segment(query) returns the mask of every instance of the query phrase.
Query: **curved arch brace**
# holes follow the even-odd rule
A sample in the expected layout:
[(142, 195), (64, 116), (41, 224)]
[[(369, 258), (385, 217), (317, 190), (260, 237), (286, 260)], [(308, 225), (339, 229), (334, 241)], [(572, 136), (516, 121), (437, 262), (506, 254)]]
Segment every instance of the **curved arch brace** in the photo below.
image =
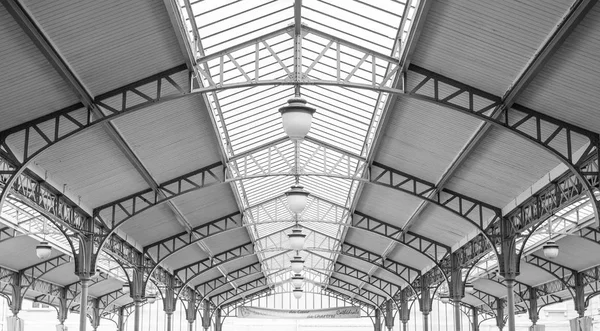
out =
[[(175, 297), (179, 297), (184, 288), (188, 286), (190, 282), (206, 272), (223, 264), (258, 254), (261, 251), (255, 251), (253, 243), (249, 243), (236, 247), (231, 250), (216, 255), (211, 259), (205, 259), (195, 263), (176, 269), (174, 273), (177, 275), (183, 273), (182, 283)], [(410, 278), (411, 272), (420, 275), (419, 270), (414, 270), (410, 267), (391, 260), (383, 261), (380, 256), (357, 247), (346, 244), (344, 244), (341, 251), (323, 250), (322, 251), (338, 254), (358, 259), (385, 269), (400, 278), (408, 284), (410, 284)], [(269, 251), (289, 252), (292, 250), (279, 248), (275, 250), (271, 249)], [(402, 275), (407, 272), (407, 275)]]

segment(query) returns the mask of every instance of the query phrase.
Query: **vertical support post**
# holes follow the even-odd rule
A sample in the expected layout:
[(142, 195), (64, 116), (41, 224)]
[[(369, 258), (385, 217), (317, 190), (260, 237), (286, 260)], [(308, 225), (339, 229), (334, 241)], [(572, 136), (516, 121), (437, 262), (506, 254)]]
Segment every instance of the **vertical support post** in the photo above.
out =
[(188, 297), (189, 295), (189, 300), (188, 305), (186, 311), (186, 319), (188, 322), (188, 330), (190, 331), (194, 331), (193, 329), (196, 318), (196, 314), (197, 296), (195, 291), (191, 289), (188, 289), (189, 292)]
[(211, 325), (211, 319), (210, 302), (206, 299), (203, 303), (203, 304), (202, 325), (205, 330), (209, 329)]
[(461, 331), (461, 318), (460, 304), (464, 295), (464, 286), (462, 277), (462, 273), (459, 256), (457, 253), (452, 253), (450, 257), (451, 259), (451, 271), (449, 291), (450, 297), (453, 302), (454, 312), (454, 323), (456, 331)]
[(133, 300), (135, 305), (134, 320), (134, 331), (141, 331), (141, 315), (142, 303), (145, 297), (144, 290), (144, 270), (141, 264), (141, 256), (138, 255), (138, 266), (132, 269), (132, 277), (130, 287), (130, 295)]
[(472, 331), (479, 331), (479, 326), (478, 315), (479, 313), (477, 307), (475, 307), (473, 306), (471, 310), (472, 310)]
[(392, 300), (391, 299), (386, 301), (385, 314), (385, 324), (388, 331), (392, 331), (393, 329), (394, 323), (393, 304)]
[(375, 317), (373, 322), (374, 326), (374, 331), (381, 331), (381, 313), (380, 309), (376, 309), (375, 312)]
[(428, 331), (429, 327), (429, 321), (428, 316), (432, 309), (431, 300), (431, 295), (429, 287), (425, 282), (426, 281), (421, 281), (421, 292), (419, 298), (420, 302), (420, 310), (423, 316), (423, 330)]
[(529, 297), (529, 307), (528, 314), (533, 326), (535, 326), (537, 322), (539, 319), (538, 306), (537, 302), (538, 298), (538, 294), (536, 290), (532, 287), (528, 287)]
[(79, 278), (81, 284), (80, 313), (80, 323), (79, 331), (86, 331), (87, 326), (86, 315), (86, 311), (88, 304), (88, 291), (90, 280), (95, 273), (96, 265), (97, 255), (94, 251), (94, 230), (93, 219), (88, 218), (83, 221), (83, 229), (86, 234), (82, 234), (78, 235), (79, 251), (74, 253), (75, 273)]
[(514, 282), (520, 271), (520, 262), (516, 250), (516, 236), (508, 219), (501, 219), (501, 250), (499, 258), (499, 263), (500, 275), (504, 277), (507, 290), (507, 298), (506, 302), (508, 306), (508, 331), (516, 331), (515, 321), (514, 292)]
[(167, 322), (166, 329), (168, 331), (172, 331), (173, 327), (173, 323), (172, 319), (173, 313), (176, 309), (175, 295), (174, 284), (175, 283), (173, 275), (168, 275), (166, 282), (167, 284), (164, 295), (163, 302), (164, 311), (166, 315), (166, 324)]
[(12, 285), (10, 309), (14, 316), (17, 316), (20, 311), (22, 307), (22, 287), (21, 283), (22, 279), (22, 273), (15, 272), (12, 276)]
[(124, 331), (125, 325), (125, 309), (122, 305), (118, 310), (117, 330), (118, 331)]
[(222, 313), (221, 308), (217, 308), (215, 311), (215, 320), (214, 331), (222, 331), (222, 320), (221, 315)]
[(579, 273), (575, 273), (575, 295), (574, 302), (575, 308), (580, 318), (585, 316), (585, 311), (586, 309), (585, 302), (584, 285), (583, 274)]
[(401, 295), (400, 302), (400, 313), (399, 311), (401, 321), (403, 326), (403, 331), (407, 331), (408, 329), (408, 322), (410, 318), (410, 312), (408, 306), (408, 299), (403, 295)]

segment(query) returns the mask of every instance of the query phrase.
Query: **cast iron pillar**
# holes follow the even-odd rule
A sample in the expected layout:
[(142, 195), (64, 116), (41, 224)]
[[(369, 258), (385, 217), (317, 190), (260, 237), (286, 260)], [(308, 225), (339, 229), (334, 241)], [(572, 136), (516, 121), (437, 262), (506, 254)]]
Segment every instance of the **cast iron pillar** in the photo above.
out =
[(461, 326), (461, 315), (460, 306), (461, 302), (464, 297), (464, 288), (462, 276), (462, 271), (458, 254), (454, 253), (450, 255), (451, 261), (451, 270), (449, 291), (450, 297), (453, 303), (454, 311), (454, 323), (456, 331), (462, 331)]
[(374, 331), (381, 331), (381, 313), (380, 309), (376, 309), (375, 312), (375, 316), (373, 321), (374, 327)]
[(202, 325), (204, 329), (204, 330), (208, 330), (210, 328), (211, 324), (211, 319), (210, 302), (206, 299), (203, 303), (203, 304)]
[(11, 289), (12, 287), (11, 296), (10, 309), (14, 316), (17, 316), (20, 311), (22, 307), (22, 302), (23, 296), (21, 295), (22, 291), (21, 279), (22, 281), (21, 273), (15, 272), (12, 276), (12, 284)]
[(118, 310), (117, 323), (117, 331), (124, 331), (125, 329), (125, 309), (122, 305)]
[(429, 331), (429, 321), (428, 317), (430, 312), (432, 311), (432, 307), (431, 303), (432, 303), (431, 297), (430, 290), (427, 284), (423, 281), (421, 281), (421, 292), (419, 298), (420, 311), (421, 311), (423, 318), (423, 331)]
[(400, 313), (399, 311), (400, 316), (400, 320), (402, 323), (402, 327), (403, 331), (407, 331), (408, 329), (408, 322), (410, 318), (410, 312), (408, 306), (408, 302), (407, 298), (403, 295), (402, 294), (400, 301)]
[(95, 275), (97, 255), (94, 251), (94, 236), (93, 219), (89, 218), (85, 220), (84, 219), (83, 228), (84, 233), (77, 236), (79, 244), (79, 250), (74, 255), (75, 269), (75, 273), (79, 278), (81, 286), (80, 310), (82, 310), (80, 316), (79, 331), (85, 331), (87, 327), (87, 317), (85, 311), (88, 305), (88, 291), (90, 280)]
[(141, 315), (142, 303), (145, 297), (144, 292), (144, 271), (143, 266), (139, 265), (132, 269), (132, 277), (130, 285), (130, 295), (133, 300), (135, 305), (134, 318), (134, 331), (141, 331)]
[(574, 302), (575, 308), (580, 318), (585, 316), (586, 305), (585, 304), (584, 281), (582, 273), (577, 272), (575, 275), (575, 295)]
[(167, 278), (166, 284), (167, 286), (164, 293), (163, 303), (164, 311), (166, 315), (166, 324), (167, 322), (166, 329), (168, 331), (172, 331), (173, 327), (173, 323), (172, 319), (173, 313), (176, 309), (175, 294), (174, 286), (175, 286), (174, 276), (170, 274)]
[(194, 331), (194, 322), (195, 324), (197, 314), (196, 313), (196, 304), (197, 296), (195, 291), (191, 289), (188, 289), (189, 292), (188, 297), (189, 295), (189, 300), (188, 305), (186, 309), (186, 319), (188, 322), (188, 331)]
[(508, 220), (502, 218), (501, 225), (501, 243), (500, 247), (499, 266), (500, 275), (505, 279), (505, 284), (507, 288), (507, 297), (506, 302), (508, 309), (508, 331), (516, 331), (515, 322), (514, 294), (513, 286), (516, 278), (520, 272), (520, 263), (516, 248), (516, 236), (514, 233)]
[(529, 297), (529, 307), (528, 314), (533, 326), (535, 326), (537, 322), (539, 319), (538, 306), (537, 302), (538, 298), (538, 294), (536, 290), (532, 287), (528, 287)]
[(394, 326), (394, 319), (393, 304), (392, 300), (388, 300), (386, 301), (385, 314), (385, 324), (388, 331), (392, 331)]
[(472, 331), (479, 331), (478, 312), (479, 314), (477, 307), (472, 306), (474, 307), (471, 308), (472, 314)]
[(222, 331), (222, 313), (221, 308), (217, 308), (215, 311), (215, 312), (214, 331)]

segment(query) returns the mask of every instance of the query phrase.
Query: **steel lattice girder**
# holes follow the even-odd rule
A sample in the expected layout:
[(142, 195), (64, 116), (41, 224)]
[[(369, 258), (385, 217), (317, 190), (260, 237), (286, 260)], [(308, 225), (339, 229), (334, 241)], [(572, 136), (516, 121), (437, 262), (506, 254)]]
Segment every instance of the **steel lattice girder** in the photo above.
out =
[(344, 264), (338, 261), (334, 266), (333, 271), (358, 280), (361, 281), (367, 282), (371, 285), (377, 288), (391, 297), (395, 294), (401, 289), (399, 285), (394, 284), (376, 276), (369, 275), (368, 273)]
[(263, 272), (262, 268), (262, 264), (260, 262), (256, 262), (256, 263), (237, 269), (228, 273), (227, 276), (227, 280), (225, 277), (221, 276), (200, 284), (195, 287), (196, 291), (200, 292), (203, 297), (211, 296), (210, 295), (217, 290), (229, 284), (229, 281), (235, 281), (251, 275), (258, 274)]
[(25, 294), (30, 288), (35, 290), (36, 282), (37, 280), (47, 273), (61, 266), (72, 262), (72, 258), (69, 256), (64, 254), (44, 261), (32, 266), (23, 269), (18, 272), (21, 279), (20, 285), (21, 287), (21, 295), (23, 298)]
[(0, 228), (0, 242), (2, 242), (13, 238), (17, 236), (20, 232), (13, 228), (9, 227), (2, 227), (4, 228)]
[(215, 295), (208, 299), (216, 306), (221, 306), (225, 302), (229, 300), (234, 297), (241, 293), (248, 292), (256, 289), (260, 287), (269, 286), (268, 281), (266, 277), (261, 277), (261, 278), (250, 281), (239, 285), (235, 288), (229, 290)]
[(385, 302), (386, 298), (374, 292), (364, 289), (335, 277), (331, 276), (329, 280), (328, 286), (336, 287), (350, 292), (356, 295), (356, 296), (364, 298), (370, 302), (374, 303), (376, 307), (379, 306)]

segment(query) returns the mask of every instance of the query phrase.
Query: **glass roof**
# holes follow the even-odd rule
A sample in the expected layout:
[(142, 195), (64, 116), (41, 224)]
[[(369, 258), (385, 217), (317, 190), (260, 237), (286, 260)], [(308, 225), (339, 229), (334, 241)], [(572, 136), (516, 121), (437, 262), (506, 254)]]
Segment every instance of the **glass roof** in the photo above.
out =
[[(344, 79), (363, 84), (380, 83), (389, 86), (395, 73), (386, 61), (365, 54), (365, 50), (398, 59), (401, 49), (399, 38), (408, 32), (413, 11), (404, 1), (390, 0), (368, 1), (353, 0), (342, 3), (330, 0), (302, 0), (299, 12), (294, 0), (264, 1), (209, 0), (199, 1), (179, 0), (182, 18), (186, 25), (189, 41), (195, 48), (202, 86), (226, 86), (206, 95), (234, 180), (233, 185), (241, 203), (250, 234), (262, 252), (260, 257), (266, 270), (289, 267), (289, 261), (295, 252), (283, 250), (289, 245), (286, 233), (295, 225), (294, 215), (288, 210), (284, 193), (294, 184), (295, 174), (300, 173), (299, 183), (310, 193), (308, 206), (297, 221), (307, 234), (306, 246), (310, 250), (299, 253), (306, 258), (306, 270), (326, 270), (330, 273), (358, 186), (357, 178), (363, 176), (383, 110), (389, 95), (372, 90), (330, 85), (302, 85), (299, 89), (301, 96), (317, 109), (309, 135), (298, 145), (288, 139), (284, 133), (278, 108), (287, 104), (287, 100), (295, 96), (297, 89), (291, 84), (268, 83), (296, 77), (309, 81)], [(302, 23), (299, 62), (302, 73), (295, 75), (295, 22)], [(291, 275), (290, 271), (268, 276), (272, 285)], [(346, 42), (334, 44), (333, 37)]]

